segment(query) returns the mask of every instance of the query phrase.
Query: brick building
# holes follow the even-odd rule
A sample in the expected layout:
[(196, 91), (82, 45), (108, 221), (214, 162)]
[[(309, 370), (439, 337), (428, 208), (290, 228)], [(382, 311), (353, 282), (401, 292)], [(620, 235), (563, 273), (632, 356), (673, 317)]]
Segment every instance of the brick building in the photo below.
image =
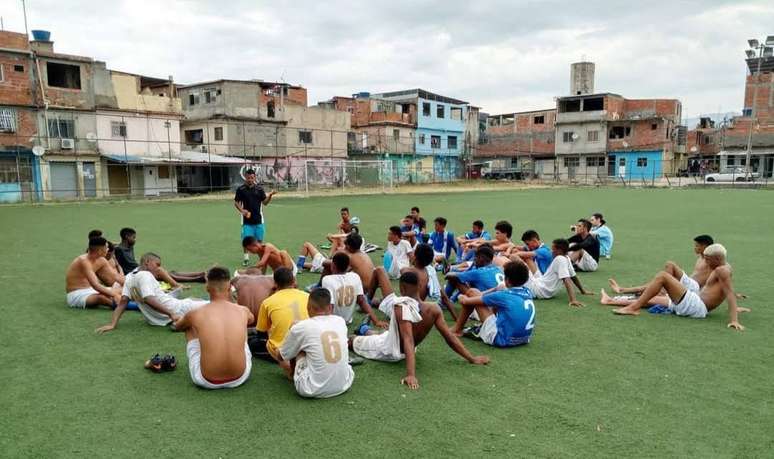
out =
[(23, 200), (36, 200), (43, 196), (40, 173), (40, 161), (32, 152), (38, 132), (35, 114), (39, 93), (35, 85), (32, 54), (26, 35), (7, 31), (0, 31), (0, 202), (13, 202)]
[(539, 177), (545, 175), (552, 176), (555, 153), (555, 131), (556, 109), (539, 110), (487, 116), (484, 134), (480, 139), (475, 158), (476, 162), (492, 160), (498, 160), (512, 168), (519, 168), (526, 174), (534, 174)]

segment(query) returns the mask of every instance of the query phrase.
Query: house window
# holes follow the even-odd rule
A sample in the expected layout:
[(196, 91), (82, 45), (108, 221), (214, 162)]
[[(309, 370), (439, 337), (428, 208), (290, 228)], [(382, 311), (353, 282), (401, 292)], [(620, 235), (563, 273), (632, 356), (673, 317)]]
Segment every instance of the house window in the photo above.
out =
[(447, 140), (448, 148), (448, 149), (452, 150), (456, 150), (457, 148), (457, 137), (455, 136), (448, 136)]
[(205, 99), (205, 103), (210, 104), (213, 100), (211, 96), (211, 92), (209, 91), (205, 91), (204, 93)]
[(0, 132), (9, 133), (16, 132), (16, 114), (15, 109), (11, 108), (0, 108)]
[(158, 167), (157, 178), (162, 179), (169, 179), (170, 177), (170, 173), (169, 166), (167, 165), (161, 165), (159, 166)]
[(572, 131), (565, 131), (567, 132), (563, 132), (563, 142), (566, 143), (570, 143), (574, 141), (573, 135), (574, 137), (574, 132)]
[(74, 138), (74, 121), (70, 119), (58, 119), (54, 118), (48, 120), (48, 125), (49, 137), (56, 138)]
[(196, 129), (194, 130), (188, 130), (184, 131), (185, 142), (188, 144), (196, 144), (200, 145), (203, 144), (203, 129)]
[(597, 130), (587, 131), (588, 142), (598, 142), (599, 140), (599, 131)]
[(267, 104), (267, 117), (272, 118), (276, 117), (275, 116), (275, 102), (273, 101), (268, 101)]
[(114, 138), (127, 138), (127, 127), (125, 122), (111, 121), (111, 136)]
[(648, 159), (645, 157), (639, 157), (641, 158), (637, 158), (637, 167), (642, 168), (647, 167)]
[(419, 134), (419, 144), (424, 145), (425, 143), (425, 134)]
[(534, 116), (533, 120), (533, 124), (537, 125), (540, 124), (540, 125), (545, 124), (545, 117), (544, 115), (540, 115), (538, 116)]
[(651, 130), (657, 130), (658, 126), (658, 124), (656, 123), (652, 123), (651, 126)]
[(428, 117), (430, 116), (431, 108), (431, 104), (427, 102), (423, 102), (422, 106), (423, 108), (423, 116), (427, 116)]
[(398, 129), (393, 129), (393, 138), (395, 142), (398, 142), (400, 138), (400, 130)]
[(299, 143), (304, 144), (311, 144), (312, 142), (312, 131), (304, 130), (298, 132), (299, 136)]
[(733, 156), (728, 156), (727, 159), (727, 166), (734, 166), (735, 164), (735, 157)]
[(622, 139), (631, 135), (631, 127), (627, 126), (614, 126), (610, 128), (609, 139)]
[(431, 137), (431, 148), (440, 148), (441, 146), (441, 137), (439, 136), (434, 135), (432, 136)]
[(462, 109), (458, 107), (451, 107), (450, 110), (450, 118), (453, 120), (462, 120)]
[(17, 72), (24, 72), (24, 66), (22, 65), (14, 65), (14, 71)]
[(586, 158), (586, 166), (589, 167), (601, 167), (605, 165), (605, 157), (601, 156), (599, 157), (595, 156), (591, 156)]
[(565, 157), (564, 160), (564, 166), (567, 167), (578, 167), (580, 164), (580, 158), (578, 157)]
[(47, 62), (47, 78), (48, 86), (69, 89), (81, 89), (81, 85), (80, 66), (51, 62)]
[(189, 106), (200, 104), (200, 95), (197, 93), (193, 93), (189, 94)]
[(445, 114), (444, 113), (445, 108), (444, 106), (439, 104), (438, 106), (437, 104), (437, 118), (441, 119), (444, 118)]
[(215, 127), (214, 130), (214, 139), (217, 141), (222, 141), (223, 139), (223, 127)]

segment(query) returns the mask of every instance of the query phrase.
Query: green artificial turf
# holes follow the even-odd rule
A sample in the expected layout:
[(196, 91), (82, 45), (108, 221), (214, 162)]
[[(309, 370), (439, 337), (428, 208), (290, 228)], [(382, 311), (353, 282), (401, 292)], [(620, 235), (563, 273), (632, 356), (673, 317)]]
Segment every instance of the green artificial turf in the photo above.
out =
[[(250, 380), (237, 390), (205, 391), (192, 386), (187, 372), (184, 335), (146, 325), (138, 312), (127, 312), (116, 331), (100, 337), (93, 330), (110, 320), (109, 310), (70, 310), (65, 304), (63, 274), (68, 263), (85, 249), (87, 231), (98, 227), (115, 241), (123, 225), (138, 229), (137, 255), (151, 250), (161, 254), (165, 267), (181, 270), (203, 269), (217, 262), (233, 269), (240, 264), (239, 220), (230, 201), (96, 203), (0, 208), (0, 286), (0, 381), (0, 456), (232, 457), (475, 456), (740, 457), (769, 456), (774, 446), (772, 312), (768, 296), (772, 282), (774, 195), (764, 190), (681, 190), (549, 189), (499, 192), (277, 199), (266, 209), (267, 239), (295, 255), (304, 241), (320, 242), (336, 226), (339, 207), (346, 205), (360, 218), (365, 240), (384, 245), (386, 229), (418, 204), (427, 220), (444, 215), (455, 232), (469, 231), (470, 221), (481, 218), (492, 231), (496, 220), (509, 219), (515, 226), (514, 240), (526, 229), (535, 228), (546, 241), (565, 235), (576, 218), (603, 211), (616, 237), (612, 261), (602, 261), (598, 273), (580, 274), (582, 282), (597, 293), (613, 274), (624, 284), (645, 281), (670, 259), (689, 269), (693, 263), (692, 236), (708, 232), (728, 248), (737, 290), (748, 294), (752, 313), (740, 316), (746, 332), (727, 330), (725, 305), (702, 321), (666, 316), (616, 317), (594, 297), (580, 297), (588, 305), (582, 309), (569, 308), (564, 291), (554, 300), (537, 302), (536, 328), (531, 345), (501, 351), (465, 339), (473, 353), (487, 353), (493, 360), (487, 368), (469, 365), (446, 347), (437, 332), (419, 347), (417, 367), (421, 388), (414, 393), (399, 384), (404, 365), (369, 362), (357, 368), (352, 390), (332, 400), (312, 401), (299, 398), (277, 368), (256, 360)], [(156, 352), (175, 353), (182, 363), (176, 372), (157, 375), (142, 369), (143, 361)], [(302, 274), (298, 284), (310, 284), (317, 276)], [(188, 295), (205, 294), (197, 284)]]

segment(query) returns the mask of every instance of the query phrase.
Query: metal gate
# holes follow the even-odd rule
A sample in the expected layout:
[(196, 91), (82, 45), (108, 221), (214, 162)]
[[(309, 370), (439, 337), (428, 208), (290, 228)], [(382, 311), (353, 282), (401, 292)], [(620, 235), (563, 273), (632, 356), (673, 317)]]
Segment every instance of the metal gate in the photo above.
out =
[(51, 194), (54, 199), (70, 199), (78, 197), (77, 178), (77, 170), (75, 162), (49, 162), (51, 185)]

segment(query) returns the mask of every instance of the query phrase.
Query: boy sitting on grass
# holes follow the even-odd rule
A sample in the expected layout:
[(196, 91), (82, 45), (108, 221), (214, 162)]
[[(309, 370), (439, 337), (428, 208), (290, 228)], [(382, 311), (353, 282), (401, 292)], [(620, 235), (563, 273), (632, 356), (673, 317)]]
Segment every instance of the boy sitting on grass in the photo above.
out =
[(206, 288), (210, 297), (210, 302), (200, 308), (188, 312), (175, 322), (175, 328), (180, 331), (185, 331), (187, 343), (186, 350), (190, 375), (194, 384), (206, 389), (236, 388), (249, 379), (252, 363), (252, 355), (247, 344), (247, 325), (254, 321), (254, 316), (247, 308), (231, 302), (229, 271), (221, 267), (213, 267), (208, 271)]
[[(481, 339), (484, 343), (497, 347), (511, 347), (529, 343), (535, 322), (535, 308), (530, 290), (523, 286), (529, 278), (529, 271), (526, 265), (510, 261), (505, 267), (505, 289), (499, 289), (486, 293), (482, 293), (472, 289), (460, 296), (459, 300), (462, 306), (462, 318), (461, 323), (465, 323), (472, 312), (476, 311), (483, 324), (473, 330), (473, 335)], [(451, 331), (458, 336), (462, 334), (462, 330), (457, 326)]]
[(354, 373), (350, 365), (347, 344), (347, 326), (343, 318), (333, 314), (330, 292), (324, 288), (317, 288), (310, 293), (307, 308), (309, 318), (295, 323), (291, 328), (280, 349), (280, 356), (288, 365), (281, 365), (286, 372), (287, 377), (293, 381), (296, 391), (300, 396), (310, 398), (328, 398), (342, 394), (350, 388), (354, 379)]
[(490, 362), (487, 356), (473, 356), (449, 329), (440, 308), (436, 304), (424, 303), (419, 301), (419, 280), (416, 272), (408, 271), (401, 275), (399, 284), (401, 296), (396, 296), (386, 276), (379, 276), (381, 290), (387, 296), (380, 302), (380, 308), (390, 319), (388, 331), (376, 335), (364, 325), (357, 331), (366, 336), (355, 336), (350, 339), (350, 347), (358, 354), (368, 359), (390, 362), (406, 360), (406, 376), (401, 379), (401, 384), (405, 384), (411, 389), (419, 389), (419, 382), (416, 376), (416, 348), (435, 326), (445, 340), (448, 346), (470, 363), (482, 365)]

